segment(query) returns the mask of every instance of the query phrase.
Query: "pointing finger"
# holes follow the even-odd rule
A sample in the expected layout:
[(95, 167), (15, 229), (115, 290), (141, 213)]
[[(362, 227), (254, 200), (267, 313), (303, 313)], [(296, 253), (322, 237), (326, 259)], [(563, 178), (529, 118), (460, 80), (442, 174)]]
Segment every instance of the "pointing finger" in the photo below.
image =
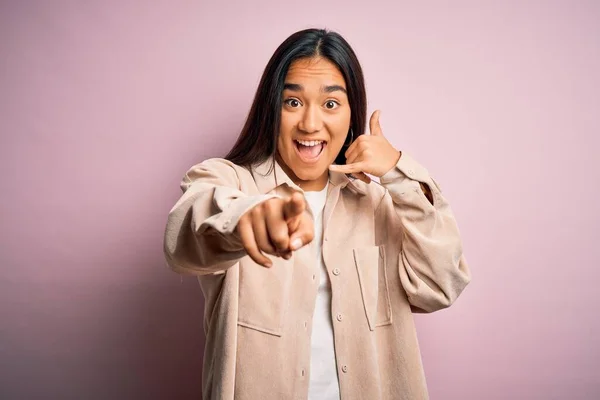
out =
[(305, 211), (306, 205), (304, 198), (302, 194), (298, 192), (296, 192), (288, 199), (284, 205), (284, 217), (286, 221), (294, 218), (300, 215)]
[(295, 251), (308, 244), (314, 239), (314, 227), (312, 222), (313, 221), (307, 218), (304, 218), (299, 225), (298, 230), (291, 235), (290, 240), (290, 246), (291, 250)]
[(276, 210), (274, 207), (272, 212), (266, 213), (266, 227), (270, 241), (275, 247), (278, 253), (281, 253), (285, 251), (289, 248), (289, 237), (288, 226), (283, 218), (281, 207)]

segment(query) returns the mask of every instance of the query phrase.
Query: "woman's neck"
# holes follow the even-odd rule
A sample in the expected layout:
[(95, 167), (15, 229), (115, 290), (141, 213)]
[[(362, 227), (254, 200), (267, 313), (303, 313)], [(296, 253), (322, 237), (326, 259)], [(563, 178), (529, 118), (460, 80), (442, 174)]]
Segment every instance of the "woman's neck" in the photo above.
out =
[(301, 181), (303, 180), (294, 181), (297, 185), (305, 191), (319, 191), (323, 190), (326, 186), (328, 181), (328, 171), (326, 171), (324, 175), (319, 178), (315, 180), (309, 181)]
[(329, 177), (329, 171), (325, 170), (323, 174), (319, 178), (312, 180), (303, 180), (297, 177), (295, 173), (283, 162), (280, 157), (276, 156), (277, 161), (283, 170), (294, 183), (304, 191), (320, 191), (324, 189), (327, 185)]

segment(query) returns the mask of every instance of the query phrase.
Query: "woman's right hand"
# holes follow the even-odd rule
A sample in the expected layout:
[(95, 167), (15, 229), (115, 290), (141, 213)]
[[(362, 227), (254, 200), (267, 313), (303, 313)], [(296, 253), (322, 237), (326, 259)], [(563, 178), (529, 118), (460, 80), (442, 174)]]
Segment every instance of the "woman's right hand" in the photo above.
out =
[(306, 210), (306, 201), (301, 193), (297, 192), (287, 199), (276, 198), (270, 199), (257, 205), (245, 213), (240, 219), (236, 227), (244, 248), (249, 256), (257, 263), (266, 267), (272, 267), (272, 262), (264, 253), (282, 257), (288, 260), (291, 256), (291, 252), (297, 250), (312, 241), (314, 237), (314, 226), (312, 218)]

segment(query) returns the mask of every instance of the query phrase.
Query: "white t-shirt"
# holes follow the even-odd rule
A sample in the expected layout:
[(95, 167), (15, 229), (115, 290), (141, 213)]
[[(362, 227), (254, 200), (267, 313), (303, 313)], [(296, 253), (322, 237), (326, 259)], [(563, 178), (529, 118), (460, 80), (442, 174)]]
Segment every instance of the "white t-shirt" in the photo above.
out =
[(331, 287), (329, 277), (323, 261), (322, 252), (323, 212), (327, 196), (328, 185), (320, 192), (305, 192), (305, 197), (314, 215), (315, 236), (313, 241), (316, 245), (316, 261), (319, 265), (320, 277), (320, 282), (318, 290), (312, 324), (310, 375), (308, 400), (339, 400), (340, 396), (334, 345), (334, 341), (331, 308)]

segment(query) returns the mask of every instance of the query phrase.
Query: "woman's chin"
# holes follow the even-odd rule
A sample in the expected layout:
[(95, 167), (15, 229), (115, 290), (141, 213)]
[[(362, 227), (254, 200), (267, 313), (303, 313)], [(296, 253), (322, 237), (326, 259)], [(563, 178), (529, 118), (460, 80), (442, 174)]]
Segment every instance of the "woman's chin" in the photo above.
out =
[(306, 182), (317, 181), (315, 180), (321, 179), (326, 172), (327, 171), (321, 168), (317, 172), (313, 169), (309, 171), (303, 170), (295, 170), (294, 172), (298, 179), (299, 179)]
[(280, 157), (279, 162), (283, 161), (282, 166), (290, 175), (290, 173), (297, 179), (303, 182), (311, 182), (321, 180), (328, 172), (328, 168), (331, 163), (328, 163), (325, 158), (318, 160), (318, 162), (313, 165), (309, 165), (301, 160), (290, 156), (290, 164), (286, 163)]

